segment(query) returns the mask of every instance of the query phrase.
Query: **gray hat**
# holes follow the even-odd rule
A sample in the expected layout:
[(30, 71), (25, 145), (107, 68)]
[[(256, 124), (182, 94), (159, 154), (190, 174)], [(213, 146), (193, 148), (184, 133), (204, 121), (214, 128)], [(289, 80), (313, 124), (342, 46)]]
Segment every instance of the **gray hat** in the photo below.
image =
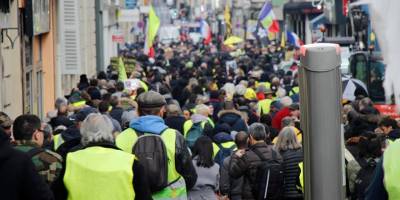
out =
[(159, 93), (152, 91), (148, 91), (150, 92), (147, 92), (140, 94), (137, 100), (138, 102), (139, 108), (154, 108), (161, 107), (165, 105), (166, 105), (166, 101), (164, 97)]

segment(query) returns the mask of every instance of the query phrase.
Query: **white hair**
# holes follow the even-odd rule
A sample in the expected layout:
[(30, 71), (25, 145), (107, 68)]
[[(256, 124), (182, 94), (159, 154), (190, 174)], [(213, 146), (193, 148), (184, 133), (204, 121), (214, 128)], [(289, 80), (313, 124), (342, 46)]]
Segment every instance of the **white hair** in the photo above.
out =
[(234, 94), (235, 94), (235, 85), (232, 83), (227, 83), (221, 88), (226, 92), (228, 99), (232, 99)]
[(81, 143), (85, 146), (90, 143), (101, 142), (114, 142), (113, 134), (112, 133), (113, 129), (113, 125), (110, 119), (105, 115), (100, 114), (96, 113), (93, 113), (88, 115), (84, 121), (82, 122), (80, 130), (82, 136), (81, 141)]
[(301, 148), (301, 144), (298, 142), (294, 128), (295, 127), (284, 127), (280, 132), (277, 139), (276, 143), (274, 147), (278, 152), (288, 150), (294, 150), (299, 149)]
[(204, 104), (199, 104), (201, 105), (196, 105), (195, 108), (195, 113), (198, 114), (204, 115), (207, 116), (210, 114), (210, 110), (209, 107)]
[(235, 88), (235, 93), (238, 95), (244, 95), (245, 94), (247, 89), (244, 85), (240, 84), (238, 85), (236, 85)]
[(284, 98), (283, 96), (280, 100), (280, 104), (281, 103), (283, 107), (289, 107), (293, 102), (293, 101), (290, 97), (286, 96)]

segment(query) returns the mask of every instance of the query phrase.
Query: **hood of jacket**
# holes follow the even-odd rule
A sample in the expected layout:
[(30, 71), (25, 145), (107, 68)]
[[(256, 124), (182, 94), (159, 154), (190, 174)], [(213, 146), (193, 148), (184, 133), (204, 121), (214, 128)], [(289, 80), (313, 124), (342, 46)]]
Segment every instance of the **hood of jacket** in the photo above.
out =
[(191, 117), (191, 119), (193, 123), (197, 123), (201, 122), (206, 121), (209, 119), (203, 115), (197, 114), (193, 114)]
[(388, 138), (392, 140), (396, 140), (396, 139), (400, 138), (400, 129), (395, 129), (391, 131), (390, 131), (388, 135)]
[(63, 135), (61, 135), (64, 140), (65, 141), (69, 141), (73, 139), (81, 138), (80, 130), (75, 126), (71, 126), (66, 129), (66, 130), (61, 133)]
[(219, 112), (218, 115), (219, 120), (225, 123), (232, 125), (237, 121), (240, 119), (238, 118), (244, 119), (244, 118), (243, 114), (239, 111), (235, 110), (223, 110)]
[(219, 132), (221, 133), (216, 133), (218, 134), (214, 135), (213, 139), (215, 142), (220, 144), (223, 143), (230, 141), (234, 141), (233, 140), (230, 134), (229, 134), (225, 132)]
[(169, 127), (167, 126), (166, 126), (164, 121), (161, 117), (152, 115), (148, 115), (146, 116), (142, 116), (136, 119), (132, 120), (129, 127), (140, 132), (145, 133), (150, 133), (159, 135), (161, 133), (166, 129)]

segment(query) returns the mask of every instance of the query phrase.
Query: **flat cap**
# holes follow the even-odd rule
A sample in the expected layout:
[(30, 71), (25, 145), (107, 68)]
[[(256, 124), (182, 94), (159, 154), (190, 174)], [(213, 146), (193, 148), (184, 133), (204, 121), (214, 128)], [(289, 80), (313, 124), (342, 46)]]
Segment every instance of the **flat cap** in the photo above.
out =
[(167, 104), (165, 99), (160, 93), (152, 91), (150, 91), (140, 94), (137, 100), (138, 102), (139, 108), (154, 108), (161, 107)]

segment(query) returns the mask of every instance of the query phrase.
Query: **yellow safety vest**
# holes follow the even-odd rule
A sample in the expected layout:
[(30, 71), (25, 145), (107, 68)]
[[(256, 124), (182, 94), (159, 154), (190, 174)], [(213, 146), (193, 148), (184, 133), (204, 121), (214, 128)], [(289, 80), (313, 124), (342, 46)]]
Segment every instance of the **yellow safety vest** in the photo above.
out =
[[(213, 147), (213, 160), (219, 152), (220, 150), (219, 146), (215, 143), (214, 142), (212, 143)], [(236, 145), (233, 141), (229, 141), (227, 142), (221, 143), (221, 146), (224, 148), (230, 148), (234, 146), (235, 145)], [(232, 149), (235, 150), (236, 150), (236, 148)]]
[(85, 105), (86, 103), (86, 101), (82, 100), (80, 101), (79, 101), (72, 103), (72, 106), (75, 107), (80, 107)]
[(53, 139), (53, 150), (56, 151), (64, 142), (63, 138), (62, 137), (61, 133), (56, 135), (55, 135)]
[(274, 100), (269, 99), (265, 99), (258, 102), (258, 112), (260, 115), (263, 114), (268, 114), (270, 111), (270, 106), (273, 101)]
[(133, 184), (133, 176), (134, 176), (132, 168), (134, 161), (134, 156), (125, 152), (109, 148), (95, 146), (67, 154), (65, 175), (63, 180), (68, 193), (68, 200), (107, 200), (112, 199), (116, 200), (135, 199), (135, 194)]
[(244, 96), (245, 98), (249, 100), (253, 100), (257, 99), (257, 96), (255, 91), (251, 88), (247, 88), (245, 93)]
[(144, 81), (140, 80), (140, 84), (141, 86), (145, 91), (146, 92), (149, 90), (148, 86)]
[[(168, 128), (160, 135), (166, 147), (167, 151), (168, 161), (169, 159), (168, 166), (168, 183), (172, 183), (176, 181), (179, 183), (179, 180), (182, 179), (181, 175), (176, 171), (175, 162), (176, 137), (176, 130)], [(134, 145), (138, 139), (138, 135), (136, 133), (133, 128), (128, 128), (116, 137), (116, 146), (126, 152), (131, 153)], [(186, 195), (186, 187), (183, 180), (183, 184), (173, 187), (173, 184), (162, 190), (152, 195), (154, 199), (166, 199), (174, 197), (175, 198), (179, 198)]]
[(397, 141), (392, 142), (387, 148), (384, 153), (383, 160), (384, 178), (384, 182), (385, 188), (388, 194), (389, 200), (395, 200), (400, 199), (400, 185), (398, 182), (400, 179), (400, 165), (399, 161), (400, 147), (400, 140), (395, 140)]
[(267, 88), (270, 88), (271, 86), (270, 82), (261, 82), (258, 84), (263, 85)]
[[(183, 132), (185, 139), (187, 136), (187, 134), (191, 128), (192, 128), (193, 124), (192, 120), (189, 120), (185, 121), (183, 129), (184, 133)], [(215, 126), (215, 125), (211, 118), (208, 118), (207, 121), (205, 121), (201, 122), (201, 127), (204, 129), (206, 123), (208, 122), (211, 126), (213, 129)]]
[(291, 96), (295, 94), (298, 94), (299, 92), (299, 88), (300, 87), (297, 86), (293, 87), (289, 93), (289, 96)]
[(304, 177), (303, 177), (304, 175), (303, 162), (300, 162), (298, 165), (300, 169), (299, 180), (300, 180), (300, 184), (302, 192), (304, 192)]

